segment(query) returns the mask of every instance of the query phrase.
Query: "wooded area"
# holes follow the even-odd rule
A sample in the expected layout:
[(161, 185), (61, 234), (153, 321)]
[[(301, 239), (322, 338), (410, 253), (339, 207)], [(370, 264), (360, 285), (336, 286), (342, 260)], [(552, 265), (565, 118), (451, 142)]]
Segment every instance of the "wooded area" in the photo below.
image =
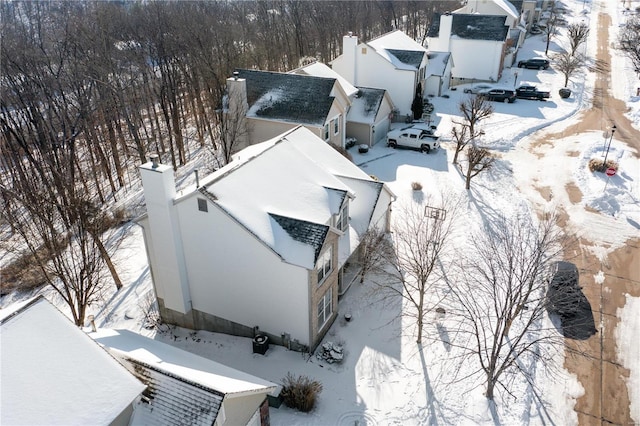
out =
[[(226, 79), (237, 68), (289, 71), (316, 59), (326, 64), (341, 53), (343, 35), (351, 31), (364, 42), (399, 27), (417, 40), (422, 40), (435, 10), (452, 7), (451, 1), (278, 1), (137, 2), (131, 1), (89, 2), (53, 2), (9, 1), (1, 3), (0, 92), (1, 218), (5, 229), (10, 228), (12, 245), (5, 244), (3, 249), (13, 251), (26, 267), (17, 267), (10, 273), (3, 269), (2, 294), (16, 282), (66, 283), (56, 290), (78, 310), (76, 321), (82, 320), (81, 305), (87, 305), (98, 292), (96, 274), (106, 265), (117, 288), (122, 286), (110, 257), (114, 245), (105, 243), (105, 230), (122, 215), (115, 207), (139, 181), (137, 168), (153, 152), (177, 169), (188, 162), (196, 150), (212, 152), (212, 170), (224, 164), (226, 157), (221, 130), (221, 107), (226, 88)], [(74, 261), (61, 253), (73, 243)], [(71, 301), (81, 293), (82, 304)], [(76, 296), (67, 293), (72, 287)]]

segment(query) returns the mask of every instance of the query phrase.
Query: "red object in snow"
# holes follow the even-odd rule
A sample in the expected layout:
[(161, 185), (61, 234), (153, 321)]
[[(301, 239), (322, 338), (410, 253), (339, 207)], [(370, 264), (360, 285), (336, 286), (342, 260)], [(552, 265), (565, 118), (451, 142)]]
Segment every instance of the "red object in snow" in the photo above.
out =
[(608, 168), (605, 173), (609, 177), (611, 177), (615, 175), (617, 171), (615, 168)]

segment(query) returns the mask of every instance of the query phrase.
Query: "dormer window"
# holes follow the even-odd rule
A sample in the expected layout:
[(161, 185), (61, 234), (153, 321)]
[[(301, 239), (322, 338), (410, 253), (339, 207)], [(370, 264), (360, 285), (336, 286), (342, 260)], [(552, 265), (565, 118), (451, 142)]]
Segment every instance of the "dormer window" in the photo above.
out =
[(329, 125), (327, 122), (324, 127), (324, 140), (327, 141), (329, 140)]
[(345, 202), (340, 212), (336, 217), (335, 223), (335, 227), (341, 231), (346, 231), (349, 225), (349, 217), (348, 202)]
[(333, 131), (334, 135), (337, 135), (339, 132), (339, 119), (334, 119), (333, 121), (333, 125), (334, 129)]

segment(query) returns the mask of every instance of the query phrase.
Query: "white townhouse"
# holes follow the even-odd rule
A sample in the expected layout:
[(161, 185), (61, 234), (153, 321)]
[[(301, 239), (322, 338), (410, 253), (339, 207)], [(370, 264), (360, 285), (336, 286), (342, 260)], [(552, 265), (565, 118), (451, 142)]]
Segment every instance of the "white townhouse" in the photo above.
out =
[(427, 34), (428, 45), (432, 49), (451, 53), (453, 65), (451, 72), (451, 86), (478, 81), (488, 81), (495, 82), (499, 80), (502, 74), (509, 45), (509, 27), (505, 22), (505, 16), (495, 15), (448, 13), (435, 16)]
[(237, 153), (232, 162), (180, 192), (176, 192), (172, 168), (155, 160), (140, 166), (148, 215), (141, 220), (156, 295), (163, 321), (194, 329), (202, 329), (249, 337), (263, 332), (274, 343), (298, 350), (314, 350), (338, 314), (338, 296), (348, 289), (358, 262), (358, 248), (361, 235), (373, 226), (388, 231), (390, 208), (394, 196), (386, 185), (372, 178), (307, 128), (300, 126), (268, 141), (251, 146)]
[(245, 131), (237, 135), (241, 139), (236, 146), (242, 148), (277, 136), (300, 125), (305, 127), (325, 141), (343, 147), (345, 147), (346, 117), (350, 101), (348, 95), (336, 78), (290, 73), (282, 73), (256, 70), (238, 69), (227, 81), (228, 110), (235, 114), (239, 111), (245, 116)]
[[(381, 36), (368, 42), (359, 43), (357, 36), (350, 33), (343, 37), (343, 53), (331, 62), (332, 68), (354, 86), (383, 89), (387, 90), (399, 116), (403, 117), (411, 113), (411, 106), (416, 93), (421, 97), (427, 94), (437, 95), (440, 93), (425, 93), (425, 80), (429, 77), (426, 73), (428, 61), (427, 49), (412, 39), (399, 29)], [(446, 75), (442, 84), (443, 89), (448, 89), (449, 79)]]
[(335, 71), (326, 65), (318, 62), (314, 62), (292, 71), (292, 73), (330, 78), (335, 78), (349, 97), (350, 103), (347, 108), (346, 123), (346, 139), (355, 139), (357, 143), (372, 146), (381, 141), (386, 141), (386, 135), (390, 129), (391, 115), (394, 108), (393, 103), (386, 89), (379, 89), (363, 87), (355, 87)]

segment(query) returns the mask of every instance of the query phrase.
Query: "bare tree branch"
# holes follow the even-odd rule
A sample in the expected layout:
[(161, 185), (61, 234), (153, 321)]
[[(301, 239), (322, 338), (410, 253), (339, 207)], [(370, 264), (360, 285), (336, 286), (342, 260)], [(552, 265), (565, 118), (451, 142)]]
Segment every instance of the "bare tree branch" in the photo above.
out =
[(477, 372), (482, 372), (486, 385), (486, 397), (493, 401), (496, 385), (508, 391), (510, 387), (506, 380), (514, 371), (524, 375), (529, 383), (533, 381), (525, 362), (548, 362), (553, 353), (561, 347), (563, 341), (556, 331), (545, 327), (543, 319), (547, 304), (545, 297), (548, 273), (551, 263), (559, 257), (562, 248), (563, 236), (556, 224), (556, 215), (547, 215), (535, 226), (528, 217), (501, 218), (495, 223), (474, 234), (471, 238), (471, 251), (465, 254), (457, 269), (458, 279), (450, 285), (454, 298), (450, 307), (459, 318), (460, 326), (455, 339), (464, 350), (478, 364)]

